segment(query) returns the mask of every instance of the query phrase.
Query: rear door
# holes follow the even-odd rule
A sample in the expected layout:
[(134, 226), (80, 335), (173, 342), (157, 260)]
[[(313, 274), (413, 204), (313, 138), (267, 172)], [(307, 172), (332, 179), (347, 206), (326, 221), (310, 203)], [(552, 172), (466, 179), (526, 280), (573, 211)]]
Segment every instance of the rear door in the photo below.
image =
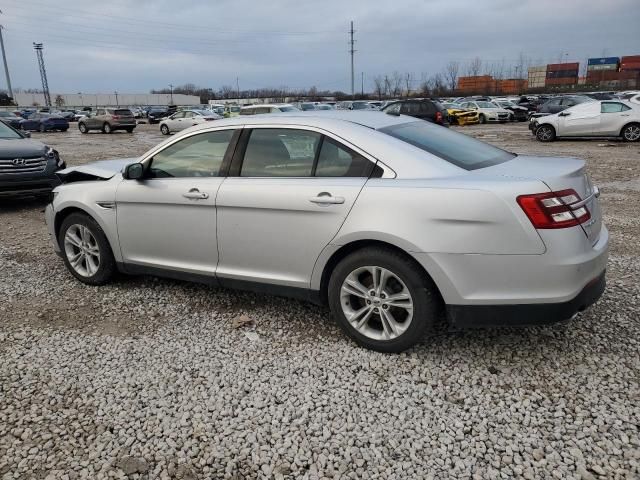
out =
[(308, 288), (314, 264), (322, 250), (337, 233), (374, 167), (373, 163), (360, 152), (310, 127), (278, 126), (260, 126), (246, 129), (239, 144), (229, 176), (221, 186), (217, 199), (218, 219), (218, 243), (220, 255), (217, 276), (222, 284), (232, 286), (234, 281), (271, 283), (291, 287)]
[(622, 103), (611, 101), (603, 101), (601, 104), (601, 113), (599, 117), (599, 128), (598, 133), (602, 135), (619, 135), (623, 127), (629, 120), (632, 108)]

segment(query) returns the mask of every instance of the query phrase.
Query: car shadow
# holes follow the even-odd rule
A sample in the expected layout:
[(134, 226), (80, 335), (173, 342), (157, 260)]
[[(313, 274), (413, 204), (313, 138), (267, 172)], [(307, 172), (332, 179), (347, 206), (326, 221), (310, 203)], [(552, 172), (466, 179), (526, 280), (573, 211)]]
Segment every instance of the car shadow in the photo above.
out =
[(46, 199), (37, 197), (12, 197), (8, 198), (0, 198), (0, 214), (5, 213), (12, 213), (36, 209), (44, 210), (48, 202)]

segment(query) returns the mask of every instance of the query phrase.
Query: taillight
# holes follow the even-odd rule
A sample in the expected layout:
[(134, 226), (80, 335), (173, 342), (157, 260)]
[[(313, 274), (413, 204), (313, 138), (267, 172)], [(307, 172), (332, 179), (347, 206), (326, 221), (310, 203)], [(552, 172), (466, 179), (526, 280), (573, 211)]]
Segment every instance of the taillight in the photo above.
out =
[(581, 200), (580, 196), (572, 189), (562, 190), (563, 191), (518, 196), (516, 200), (536, 229), (547, 229), (566, 228), (579, 225), (587, 221), (591, 218), (590, 213)]
[(438, 123), (443, 123), (443, 117), (442, 112), (438, 111), (437, 111), (435, 117), (435, 122)]
[(112, 119), (115, 120), (119, 120), (120, 118), (120, 116), (116, 115), (112, 115)]

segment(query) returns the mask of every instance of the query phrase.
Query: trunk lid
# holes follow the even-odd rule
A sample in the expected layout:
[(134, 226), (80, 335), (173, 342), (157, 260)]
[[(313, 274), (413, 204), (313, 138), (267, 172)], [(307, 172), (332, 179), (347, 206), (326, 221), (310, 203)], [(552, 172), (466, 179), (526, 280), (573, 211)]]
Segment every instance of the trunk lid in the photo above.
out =
[[(568, 189), (572, 189), (579, 195), (581, 200), (590, 199), (585, 205), (590, 214), (590, 219), (580, 225), (592, 244), (596, 243), (599, 237), (602, 223), (600, 206), (596, 195), (597, 190), (592, 184), (586, 172), (585, 161), (569, 157), (551, 157), (517, 156), (513, 160), (494, 166), (482, 169), (483, 173), (496, 175), (517, 179), (536, 179), (547, 185), (550, 190), (556, 192)], [(521, 192), (525, 194), (541, 193), (543, 192)]]

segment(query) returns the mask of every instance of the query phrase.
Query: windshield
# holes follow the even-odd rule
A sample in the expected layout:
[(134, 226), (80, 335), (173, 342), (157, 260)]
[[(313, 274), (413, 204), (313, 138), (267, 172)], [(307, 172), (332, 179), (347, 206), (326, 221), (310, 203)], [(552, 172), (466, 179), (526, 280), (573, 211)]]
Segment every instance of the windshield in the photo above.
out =
[(16, 116), (12, 113), (7, 111), (0, 111), (0, 117), (14, 117)]
[(366, 102), (353, 102), (352, 107), (353, 110), (366, 109), (371, 109), (372, 107)]
[(476, 102), (479, 108), (495, 108), (498, 106), (490, 102), (484, 101), (479, 101), (477, 102)]
[(5, 124), (1, 122), (0, 123), (0, 139), (18, 139), (23, 138), (20, 134)]
[(457, 104), (453, 103), (445, 103), (443, 104), (444, 108), (451, 109), (461, 108), (461, 106)]
[(467, 170), (473, 170), (499, 164), (515, 158), (516, 155), (452, 130), (426, 122), (421, 121), (401, 124), (383, 128), (380, 131), (417, 147), (441, 158), (457, 166)]
[(281, 112), (291, 112), (298, 111), (300, 110), (296, 108), (291, 106), (282, 106), (278, 107)]

